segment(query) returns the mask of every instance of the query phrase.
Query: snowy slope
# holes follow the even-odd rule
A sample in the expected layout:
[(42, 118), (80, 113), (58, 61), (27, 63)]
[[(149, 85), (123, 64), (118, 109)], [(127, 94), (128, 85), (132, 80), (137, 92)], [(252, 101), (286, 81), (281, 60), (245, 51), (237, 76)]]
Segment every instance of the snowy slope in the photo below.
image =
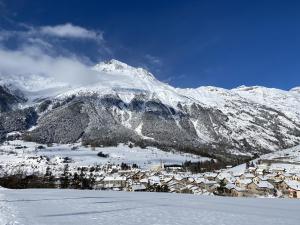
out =
[(62, 94), (57, 97), (61, 98), (66, 96), (77, 95), (90, 95), (97, 94), (102, 95), (116, 93), (125, 103), (129, 103), (133, 99), (135, 95), (140, 93), (148, 95), (150, 98), (154, 98), (158, 99), (165, 104), (176, 107), (177, 103), (181, 101), (187, 101), (189, 97), (178, 94), (176, 91), (176, 89), (168, 85), (157, 80), (154, 75), (144, 69), (140, 68), (135, 68), (123, 63), (116, 60), (112, 60), (105, 63), (103, 62), (96, 65), (91, 69), (97, 72), (97, 83), (88, 86), (80, 87)]
[(0, 85), (7, 85), (14, 89), (18, 88), (24, 92), (30, 97), (35, 98), (45, 98), (51, 96), (63, 97), (75, 94), (88, 94), (86, 95), (98, 94), (102, 95), (114, 93), (118, 93), (121, 98), (128, 103), (133, 98), (136, 93), (146, 93), (158, 99), (165, 104), (169, 105), (176, 108), (178, 102), (190, 103), (199, 102), (207, 106), (222, 107), (229, 101), (247, 100), (280, 110), (284, 112), (288, 112), (299, 119), (300, 107), (300, 96), (299, 87), (295, 87), (289, 91), (282, 90), (257, 86), (249, 87), (243, 86), (230, 90), (211, 86), (201, 87), (194, 89), (188, 89), (175, 88), (156, 79), (153, 74), (142, 68), (136, 68), (114, 59), (109, 61), (100, 63), (91, 68), (91, 76), (95, 76), (91, 83), (84, 84), (83, 86), (69, 82), (62, 82), (58, 81), (53, 78), (40, 75), (12, 75), (10, 79), (0, 80)]
[[(26, 190), (0, 190), (0, 203), (11, 209), (11, 211), (0, 211), (0, 218), (6, 218), (11, 220), (2, 222), (2, 225), (13, 225), (17, 224), (28, 225), (58, 225), (62, 224), (67, 225), (84, 225), (107, 224), (130, 225), (140, 224), (147, 225), (169, 225), (180, 224), (190, 225), (194, 224), (211, 225), (219, 224), (228, 225), (238, 225), (242, 224), (247, 225), (259, 224), (270, 225), (297, 225), (300, 219), (299, 213), (300, 207), (300, 202), (296, 200), (278, 199), (238, 198), (215, 197), (171, 194), (147, 193), (134, 193), (101, 191), (59, 190), (28, 189)], [(10, 218), (9, 214), (16, 214), (15, 218)]]
[[(165, 146), (180, 149), (187, 147), (200, 148), (204, 146), (217, 149), (224, 149), (228, 152), (243, 153), (252, 152), (261, 153), (294, 146), (300, 143), (300, 96), (299, 87), (288, 91), (255, 86), (249, 87), (242, 86), (231, 90), (209, 86), (192, 89), (175, 88), (156, 79), (153, 74), (141, 68), (136, 68), (115, 60), (111, 60), (107, 62), (102, 62), (91, 68), (85, 83), (80, 85), (71, 81), (58, 81), (52, 78), (35, 75), (27, 76), (14, 76), (9, 80), (1, 80), (0, 84), (16, 89), (20, 89), (29, 100), (24, 103), (20, 103), (21, 107), (38, 106), (43, 99), (51, 100), (48, 111), (39, 114), (37, 129), (31, 129), (36, 141), (43, 142), (55, 142), (68, 143), (77, 141), (81, 138), (90, 142), (103, 138), (104, 130), (116, 137), (117, 143), (129, 141), (136, 142), (155, 142), (156, 146)], [(76, 109), (82, 109), (74, 113), (73, 105), (76, 100)], [(58, 121), (69, 123), (59, 126)], [(70, 124), (80, 124), (79, 128), (74, 126)], [(14, 131), (12, 127), (8, 132)], [(61, 107), (57, 107), (57, 101)], [(97, 144), (103, 144), (102, 140)], [(45, 130), (50, 130), (46, 134)]]

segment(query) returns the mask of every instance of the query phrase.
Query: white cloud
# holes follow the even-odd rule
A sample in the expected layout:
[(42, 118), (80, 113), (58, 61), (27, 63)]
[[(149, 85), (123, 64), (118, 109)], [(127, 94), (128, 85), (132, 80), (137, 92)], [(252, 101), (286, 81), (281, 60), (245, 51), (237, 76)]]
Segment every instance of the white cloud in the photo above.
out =
[[(22, 75), (22, 77), (33, 74), (48, 78), (54, 79), (59, 82), (62, 82), (73, 85), (81, 85), (95, 82), (96, 77), (95, 72), (90, 69), (90, 65), (93, 64), (89, 57), (85, 56), (84, 52), (74, 53), (72, 49), (64, 46), (64, 41), (59, 39), (62, 38), (81, 39), (86, 41), (91, 40), (90, 44), (95, 45), (95, 49), (104, 49), (104, 51), (110, 50), (105, 46), (105, 42), (101, 33), (68, 23), (63, 25), (51, 26), (34, 27), (23, 23), (19, 30), (0, 30), (0, 80), (8, 79)], [(9, 40), (15, 42), (14, 48), (10, 48), (7, 44)]]
[(101, 33), (98, 33), (92, 30), (89, 30), (85, 28), (78, 26), (72, 25), (71, 23), (67, 23), (65, 24), (53, 26), (44, 26), (40, 27), (40, 31), (44, 34), (52, 36), (54, 36), (62, 38), (72, 38), (87, 39), (102, 40), (103, 38)]
[(54, 57), (46, 54), (44, 51), (37, 47), (31, 46), (18, 50), (14, 50), (0, 49), (0, 79), (10, 79), (14, 77), (18, 77), (20, 75), (25, 76), (34, 74), (42, 76), (46, 78), (52, 78), (58, 82), (66, 83), (72, 85), (79, 85), (92, 83), (96, 81), (97, 77), (95, 73), (85, 64), (80, 61), (74, 57), (67, 57), (59, 56)]
[[(13, 82), (18, 86), (25, 80), (33, 80), (39, 87), (39, 83), (35, 80), (50, 80), (72, 86), (77, 86), (95, 83), (98, 79), (99, 74), (89, 68), (95, 63), (93, 59), (87, 56), (89, 52), (81, 51), (73, 48), (78, 44), (77, 39), (82, 40), (81, 46), (95, 46), (96, 55), (97, 59), (101, 57), (102, 52), (106, 53), (110, 51), (106, 44), (101, 32), (87, 29), (67, 23), (63, 25), (34, 27), (26, 24), (18, 25), (18, 30), (0, 30), (0, 83), (7, 81), (10, 83)], [(65, 38), (69, 38), (68, 45), (65, 45)]]

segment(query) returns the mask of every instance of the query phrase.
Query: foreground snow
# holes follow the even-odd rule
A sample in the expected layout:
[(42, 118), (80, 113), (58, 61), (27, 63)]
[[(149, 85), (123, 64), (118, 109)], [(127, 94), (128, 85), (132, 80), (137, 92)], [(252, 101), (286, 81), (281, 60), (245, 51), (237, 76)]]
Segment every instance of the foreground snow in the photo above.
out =
[(62, 190), (55, 189), (49, 190), (42, 189), (10, 190), (2, 189), (0, 192), (0, 225), (16, 224), (27, 225), (59, 225), (63, 224), (82, 225), (109, 224), (126, 224), (130, 225), (139, 224), (147, 225), (148, 224), (173, 224), (197, 224), (206, 225), (211, 224), (250, 225), (257, 224), (271, 225), (279, 224), (290, 225), (298, 224), (300, 217), (299, 213), (300, 207), (300, 201), (295, 200), (279, 199), (229, 198), (170, 194), (148, 193), (139, 193), (96, 191)]

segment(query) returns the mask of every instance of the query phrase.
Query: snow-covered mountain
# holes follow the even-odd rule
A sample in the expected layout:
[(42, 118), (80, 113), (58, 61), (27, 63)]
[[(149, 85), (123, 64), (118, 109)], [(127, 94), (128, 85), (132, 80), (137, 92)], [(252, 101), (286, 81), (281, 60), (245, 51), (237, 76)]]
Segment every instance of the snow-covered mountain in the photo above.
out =
[(91, 82), (80, 85), (69, 82), (63, 82), (37, 75), (26, 76), (14, 76), (10, 79), (0, 81), (1, 112), (0, 117), (0, 134), (3, 140), (10, 131), (21, 131), (25, 133), (24, 138), (43, 143), (54, 142), (66, 143), (81, 141), (86, 144), (105, 145), (113, 145), (120, 143), (132, 142), (141, 146), (153, 145), (165, 149), (173, 148), (182, 151), (204, 154), (221, 155), (259, 154), (293, 146), (300, 144), (300, 88), (296, 87), (288, 91), (256, 86), (252, 87), (243, 86), (230, 90), (214, 87), (201, 87), (194, 89), (185, 89), (175, 88), (158, 80), (149, 72), (141, 68), (135, 68), (113, 59), (107, 62), (101, 62), (90, 69), (89, 78)]

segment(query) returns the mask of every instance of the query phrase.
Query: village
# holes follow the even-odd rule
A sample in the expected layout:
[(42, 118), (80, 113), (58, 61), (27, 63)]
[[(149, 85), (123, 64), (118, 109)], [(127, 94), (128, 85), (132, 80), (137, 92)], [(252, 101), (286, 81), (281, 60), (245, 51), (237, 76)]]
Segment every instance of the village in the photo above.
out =
[[(195, 174), (188, 172), (182, 172), (180, 167), (173, 168), (171, 167), (165, 167), (162, 162), (161, 164), (149, 170), (141, 170), (137, 168), (126, 168), (125, 164), (121, 165), (110, 165), (100, 171), (91, 171), (91, 168), (85, 168), (87, 178), (93, 177), (93, 189), (106, 190), (141, 191), (150, 191), (207, 195), (218, 195), (238, 197), (277, 197), (300, 198), (300, 174), (287, 173), (284, 168), (270, 169), (266, 163), (246, 166), (245, 170), (236, 172), (232, 171), (228, 168), (219, 170), (214, 172), (210, 172)], [(71, 177), (75, 174), (67, 170), (67, 176)]]
[[(60, 188), (83, 189), (105, 190), (141, 192), (164, 192), (203, 195), (213, 195), (239, 197), (260, 197), (283, 198), (300, 198), (300, 176), (299, 149), (289, 149), (265, 155), (246, 163), (233, 167), (229, 165), (223, 165), (212, 159), (201, 162), (185, 162), (181, 164), (171, 164), (162, 160), (156, 164), (151, 164), (147, 167), (142, 167), (136, 163), (132, 163), (125, 161), (121, 163), (112, 162), (109, 155), (102, 152), (97, 153), (99, 159), (107, 159), (108, 161), (104, 163), (98, 163), (80, 165), (70, 157), (51, 157), (44, 155), (36, 155), (36, 151), (40, 152), (45, 147), (35, 146), (34, 154), (24, 153), (20, 154), (20, 150), (24, 151), (24, 146), (18, 144), (16, 145), (7, 145), (7, 152), (2, 152), (2, 157), (6, 155), (7, 159), (0, 163), (0, 186), (11, 188)], [(80, 150), (70, 150), (66, 151), (74, 154)], [(198, 165), (198, 170), (193, 170), (192, 166)], [(85, 149), (83, 153), (89, 151)]]
[[(281, 167), (272, 168), (266, 161), (259, 160), (254, 163), (247, 163), (237, 170), (228, 166), (224, 169), (220, 169), (213, 172), (197, 173), (194, 174), (183, 170), (181, 166), (170, 166), (166, 165), (162, 162), (158, 165), (154, 166), (148, 170), (142, 170), (136, 164), (128, 165), (124, 163), (120, 165), (109, 164), (103, 165), (75, 167), (69, 166), (67, 158), (64, 165), (59, 169), (48, 165), (44, 174), (21, 175), (25, 183), (30, 187), (34, 187), (41, 183), (47, 187), (52, 188), (67, 188), (86, 189), (143, 192), (141, 191), (154, 192), (165, 192), (204, 195), (216, 195), (238, 197), (271, 197), (300, 198), (300, 173), (292, 173)], [(1, 183), (5, 182), (5, 178), (1, 178)], [(11, 182), (11, 180), (6, 180), (6, 182)], [(39, 160), (43, 160), (40, 156)]]

